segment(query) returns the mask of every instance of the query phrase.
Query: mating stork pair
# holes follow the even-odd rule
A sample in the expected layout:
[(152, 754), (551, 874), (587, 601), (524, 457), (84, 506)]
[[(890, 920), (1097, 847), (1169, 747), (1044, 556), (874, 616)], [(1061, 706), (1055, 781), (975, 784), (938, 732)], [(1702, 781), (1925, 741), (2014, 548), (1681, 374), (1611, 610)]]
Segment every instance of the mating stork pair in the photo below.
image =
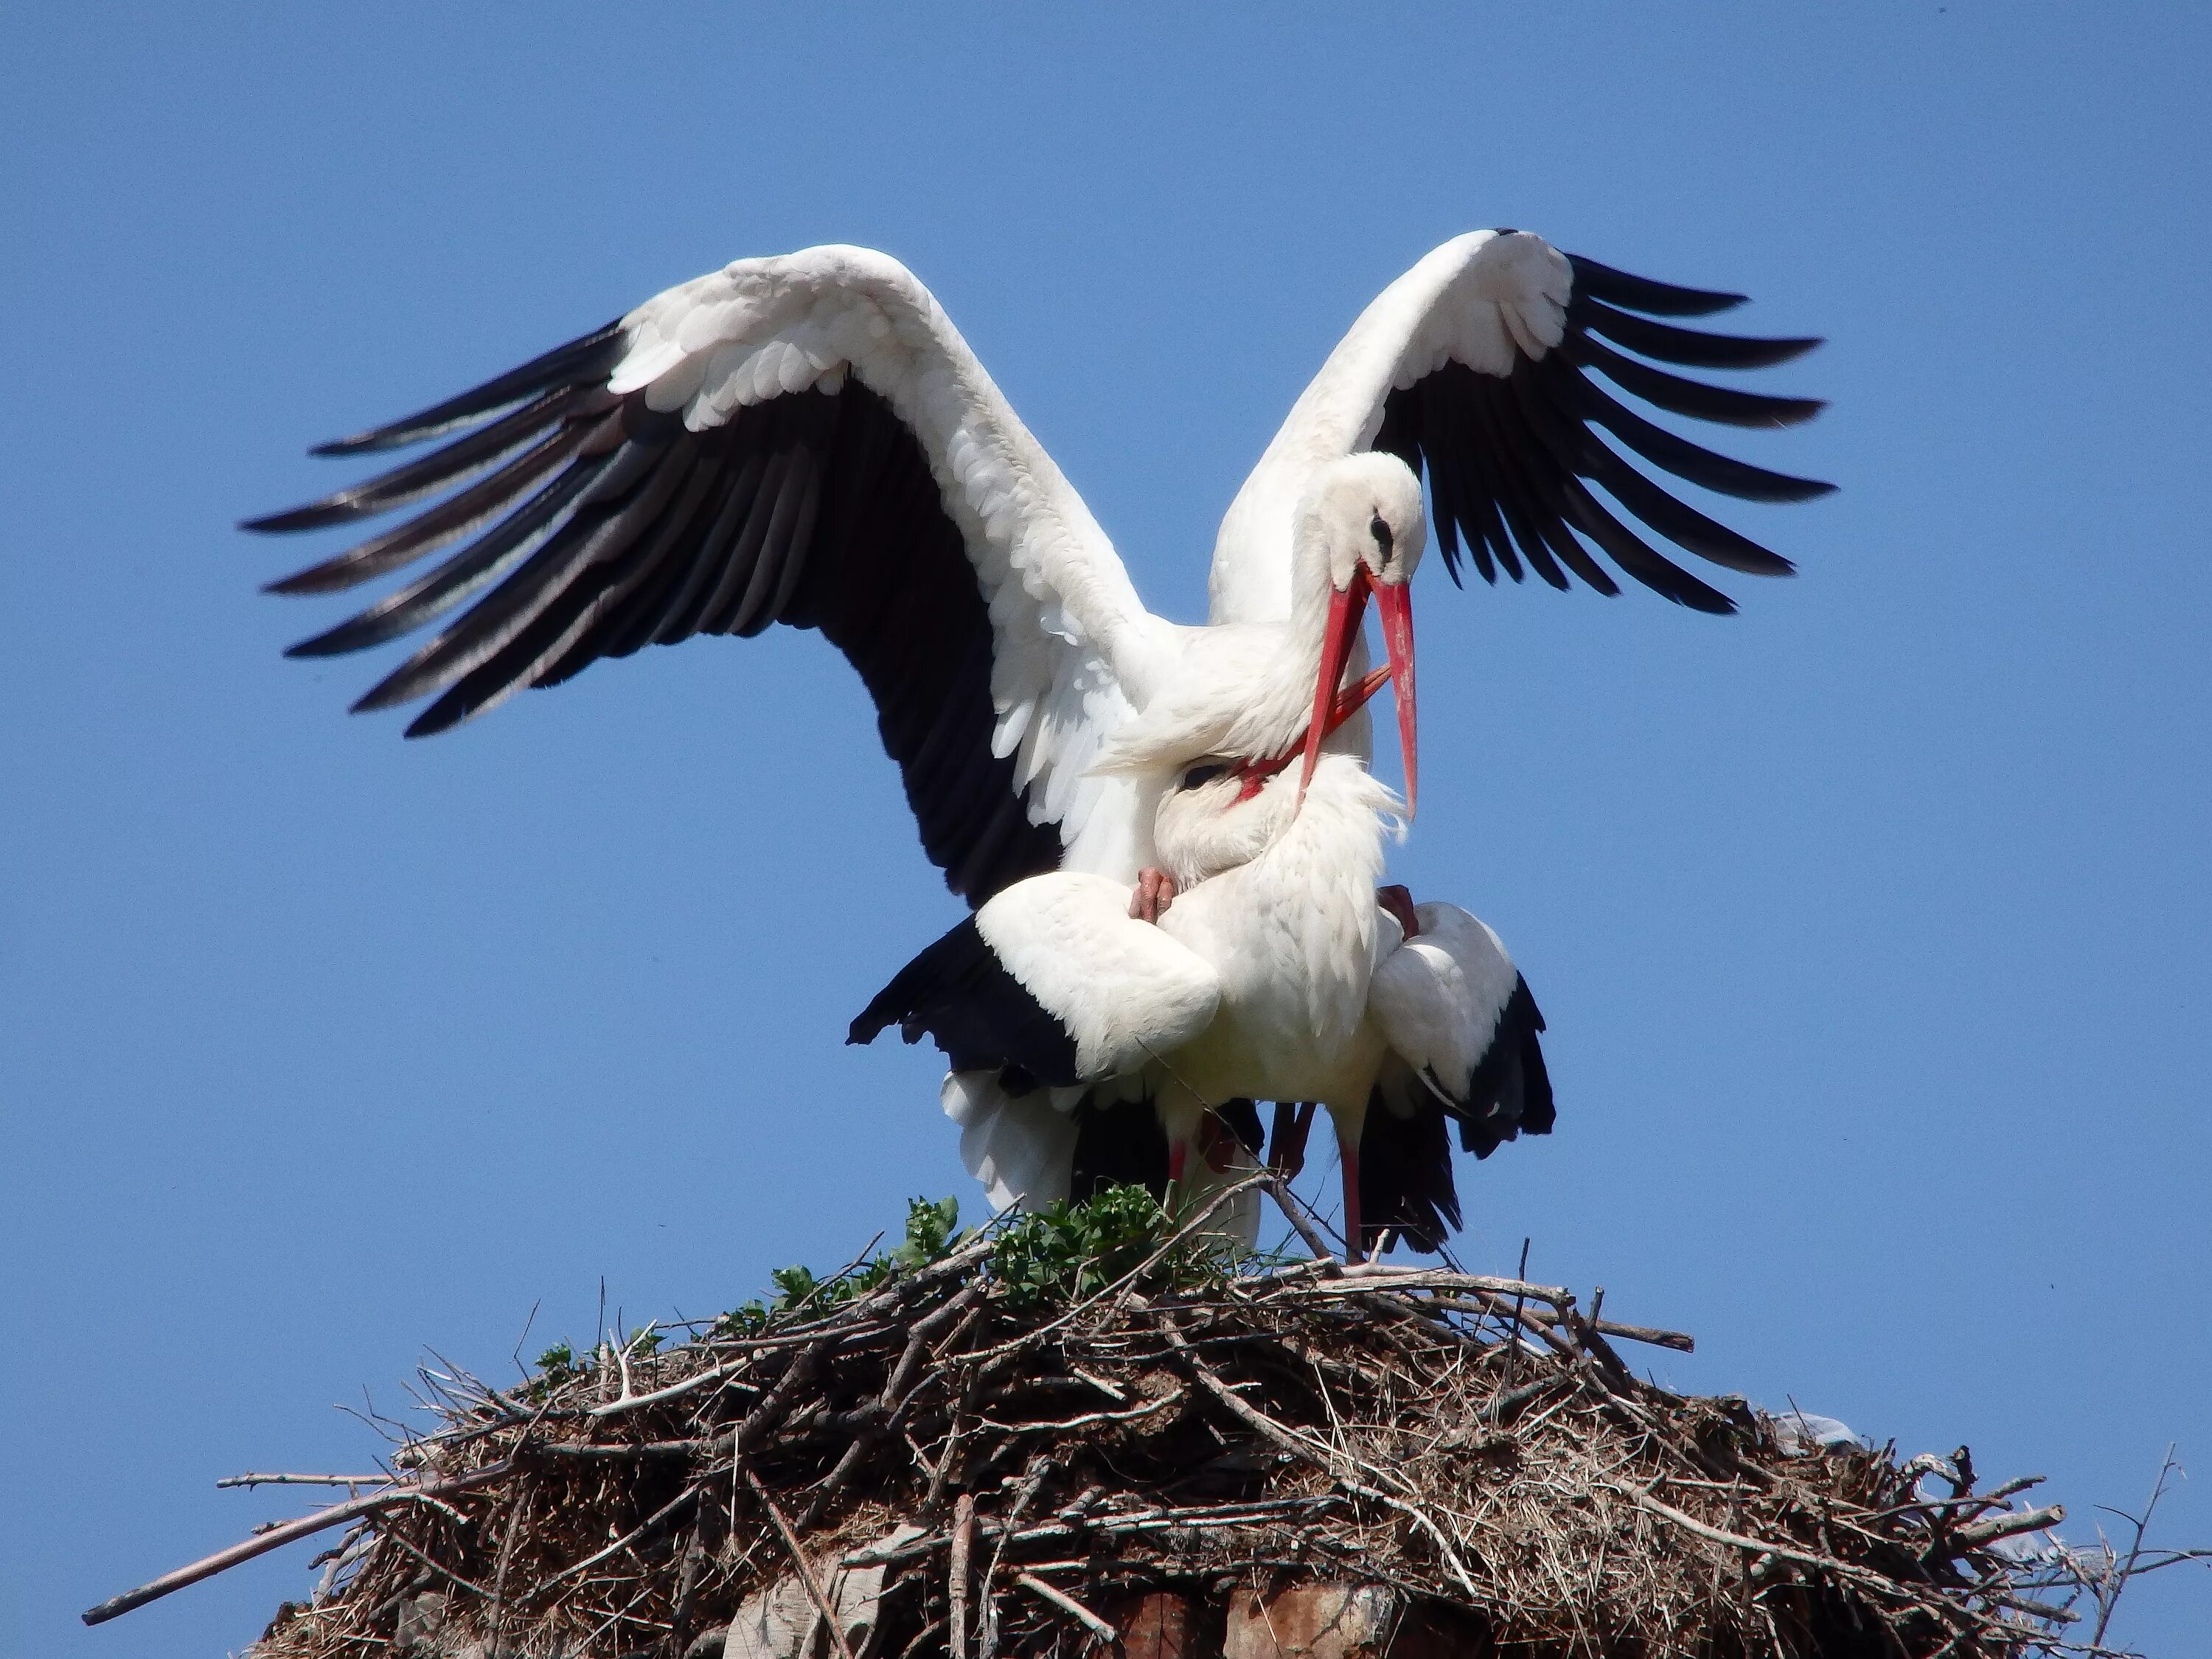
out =
[[(1553, 1121), (1534, 1004), (1493, 933), (1468, 914), (1382, 887), (1384, 839), (1416, 792), (1414, 665), (1408, 586), (1427, 540), (1421, 473), (1447, 567), (1620, 592), (1605, 564), (1693, 610), (1735, 608), (1613, 514), (1592, 483), (1662, 539), (1739, 572), (1784, 574), (1788, 562), (1665, 492), (1609, 442), (1705, 488), (1756, 501), (1804, 500), (1829, 488), (1731, 460), (1650, 422), (1593, 383), (1589, 370), (1662, 410), (1743, 426), (1792, 425), (1820, 405), (1690, 380), (1646, 361), (1738, 369), (1786, 362), (1815, 343), (1713, 335), (1652, 319), (1719, 312), (1742, 297), (1660, 284), (1561, 253), (1531, 234), (1483, 230), (1437, 247), (1370, 305), (1304, 392), (1231, 505), (1216, 539), (1206, 626), (1175, 625), (1144, 609), (1108, 538), (923, 286), (884, 254), (842, 246), (732, 263), (460, 397), (316, 452), (350, 457), (461, 433), (428, 456), (248, 529), (313, 530), (440, 497), (395, 526), (271, 586), (294, 595), (346, 588), (461, 545), (292, 655), (324, 656), (386, 643), (467, 606), (359, 701), (357, 710), (434, 697), (407, 735), (441, 732), (527, 687), (560, 684), (597, 660), (704, 634), (755, 635), (773, 623), (820, 629), (861, 674), (929, 856), (975, 914), (916, 957), (853, 1024), (856, 1041), (892, 1024), (934, 1036), (951, 1062), (942, 1099), (994, 1202), (1037, 1205), (1115, 1176), (1191, 1180), (1258, 1142), (1255, 1100), (1278, 1102), (1278, 1158), (1316, 1102), (1330, 1112), (1341, 1154), (1348, 1255), (1387, 1226), (1431, 1249), (1459, 1221), (1444, 1117), (1477, 1152)], [(1369, 775), (1365, 699), (1393, 680), (1408, 799)], [(1381, 617), (1388, 665), (1369, 673), (1361, 618), (1370, 599)]]

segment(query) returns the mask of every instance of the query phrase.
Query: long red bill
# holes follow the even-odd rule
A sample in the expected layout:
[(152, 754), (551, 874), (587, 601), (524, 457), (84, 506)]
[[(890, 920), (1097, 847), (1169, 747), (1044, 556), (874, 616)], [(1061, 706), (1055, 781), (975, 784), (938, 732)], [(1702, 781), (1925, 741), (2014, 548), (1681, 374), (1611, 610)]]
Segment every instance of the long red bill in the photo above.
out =
[(1408, 817), (1415, 811), (1417, 793), (1417, 717), (1413, 640), (1409, 586), (1405, 581), (1378, 585), (1374, 593), (1384, 640), (1401, 738)]
[(1333, 592), (1322, 644), (1313, 711), (1307, 732), (1297, 802), (1300, 806), (1316, 769), (1323, 740), (1332, 728), (1330, 718), (1337, 702), (1337, 692), (1353, 641), (1357, 638), (1372, 582), (1364, 567), (1356, 567), (1347, 587)]

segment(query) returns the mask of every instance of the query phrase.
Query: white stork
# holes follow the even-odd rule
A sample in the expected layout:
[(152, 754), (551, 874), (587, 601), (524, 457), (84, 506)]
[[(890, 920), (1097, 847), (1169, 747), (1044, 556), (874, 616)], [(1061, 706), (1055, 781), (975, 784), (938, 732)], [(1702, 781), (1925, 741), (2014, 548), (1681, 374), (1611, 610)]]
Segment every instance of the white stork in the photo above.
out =
[[(1402, 889), (1381, 890), (1385, 823), (1400, 804), (1352, 756), (1322, 756), (1307, 793), (1285, 773), (1250, 792), (1236, 766), (1213, 760), (1191, 767), (1159, 804), (1154, 842), (1181, 895), (1152, 923), (1127, 916), (1128, 885), (1087, 872), (1051, 872), (1012, 884), (912, 961), (854, 1022), (850, 1041), (868, 1042), (895, 1023), (910, 1043), (928, 1032), (949, 1057), (945, 1109), (963, 1127), (963, 1156), (1001, 1207), (1084, 1194), (1103, 1179), (1205, 1186), (1206, 1170), (1190, 1160), (1207, 1113), (1236, 1102), (1242, 1150), (1218, 1135), (1209, 1162), (1243, 1168), (1258, 1139), (1255, 1097), (1326, 1105), (1339, 1136), (1348, 1253), (1357, 1255), (1384, 1229), (1431, 1249), (1459, 1221), (1444, 1117), (1460, 1121), (1464, 1146), (1485, 1157), (1500, 1140), (1550, 1130), (1553, 1108), (1540, 1045), (1542, 1018), (1494, 932), (1455, 906), (1413, 906)], [(1147, 1160), (1143, 1130), (1156, 1117), (1158, 1146)], [(1133, 1102), (1146, 1108), (1133, 1123), (1115, 1109)]]
[[(248, 529), (293, 532), (354, 521), (439, 497), (403, 522), (271, 586), (286, 594), (339, 590), (443, 555), (355, 617), (291, 649), (314, 657), (381, 645), (467, 607), (362, 697), (359, 710), (432, 697), (407, 734), (441, 732), (526, 687), (559, 684), (598, 659), (705, 633), (753, 635), (775, 622), (820, 629), (862, 675), (930, 859), (973, 908), (1026, 876), (1057, 870), (1104, 878), (1153, 915), (1161, 887), (1160, 803), (1190, 760), (1209, 756), (1234, 770), (1236, 805), (1283, 799), (1275, 769), (1304, 752), (1291, 816), (1325, 737), (1371, 687), (1355, 635), (1364, 594), (1379, 595), (1413, 781), (1411, 629), (1403, 583), (1417, 553), (1383, 508), (1425, 471), (1446, 563), (1498, 574), (1620, 591), (1587, 540), (1631, 577), (1689, 607), (1725, 613), (1731, 602), (1653, 548), (1590, 491), (1594, 483), (1662, 538), (1738, 571), (1784, 574), (1789, 563), (1667, 494), (1602, 438), (1703, 487), (1753, 500), (1803, 500), (1828, 488), (1718, 456), (1638, 416), (1590, 381), (1589, 369), (1662, 410), (1741, 425), (1790, 425), (1820, 405), (1694, 382), (1639, 360), (1741, 368), (1785, 362), (1815, 343), (1716, 336), (1650, 319), (1720, 311), (1741, 297), (1658, 284), (1559, 253), (1533, 234), (1477, 231), (1438, 247), (1370, 304), (1297, 403), (1233, 503), (1216, 541), (1207, 628), (1178, 627), (1145, 611), (1104, 534), (921, 283), (885, 255), (844, 246), (744, 261), (662, 293), (623, 318), (447, 402), (317, 452), (356, 456), (459, 433), (434, 453)], [(1363, 987), (1374, 959), (1353, 929), (1337, 975)], [(1355, 716), (1331, 744), (1363, 751), (1365, 722)]]

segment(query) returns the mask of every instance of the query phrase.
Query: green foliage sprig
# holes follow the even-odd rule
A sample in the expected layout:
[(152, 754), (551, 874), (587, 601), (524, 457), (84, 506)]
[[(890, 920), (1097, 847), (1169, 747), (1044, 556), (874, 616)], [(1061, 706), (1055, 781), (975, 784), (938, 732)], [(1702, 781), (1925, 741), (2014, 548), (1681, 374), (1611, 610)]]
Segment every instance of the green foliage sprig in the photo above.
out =
[(902, 1243), (846, 1273), (824, 1280), (802, 1264), (774, 1270), (770, 1275), (778, 1292), (773, 1302), (750, 1301), (721, 1317), (716, 1323), (716, 1334), (736, 1336), (757, 1334), (774, 1316), (799, 1311), (826, 1312), (876, 1290), (897, 1275), (940, 1260), (959, 1243), (957, 1199), (951, 1196), (934, 1201), (918, 1197), (910, 1200)]
[[(1140, 1267), (1173, 1234), (1176, 1223), (1143, 1186), (1128, 1185), (1109, 1188), (1079, 1203), (1061, 1202), (1011, 1220), (1001, 1231), (990, 1256), (991, 1274), (1002, 1285), (1009, 1304), (1017, 1307), (1082, 1300)], [(1171, 1250), (1156, 1267), (1158, 1277), (1176, 1285), (1218, 1278), (1231, 1266), (1218, 1242), (1193, 1243)]]

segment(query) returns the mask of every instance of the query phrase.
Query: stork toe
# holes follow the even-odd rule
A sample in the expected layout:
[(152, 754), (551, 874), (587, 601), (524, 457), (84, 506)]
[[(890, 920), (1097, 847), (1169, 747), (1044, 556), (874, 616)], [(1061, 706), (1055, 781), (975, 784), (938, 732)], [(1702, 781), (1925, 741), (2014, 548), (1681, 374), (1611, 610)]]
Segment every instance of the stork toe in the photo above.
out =
[(1131, 901), (1129, 914), (1131, 918), (1153, 923), (1168, 909), (1180, 889), (1172, 875), (1160, 868), (1147, 866), (1140, 872)]

